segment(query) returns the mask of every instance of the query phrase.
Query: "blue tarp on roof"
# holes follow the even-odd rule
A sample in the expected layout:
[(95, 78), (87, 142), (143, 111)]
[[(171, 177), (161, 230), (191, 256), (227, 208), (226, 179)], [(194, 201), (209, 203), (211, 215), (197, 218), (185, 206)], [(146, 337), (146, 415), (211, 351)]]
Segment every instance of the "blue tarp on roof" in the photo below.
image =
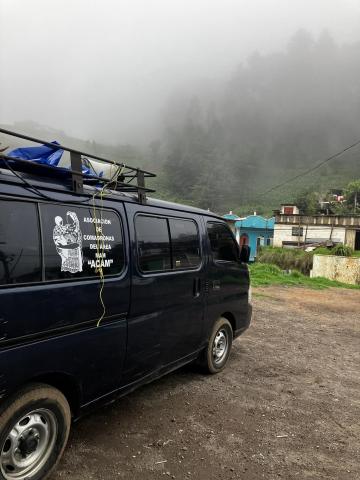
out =
[(54, 148), (49, 147), (45, 145), (40, 146), (36, 147), (24, 147), (15, 149), (6, 154), (10, 157), (19, 158), (25, 160), (30, 160), (37, 163), (52, 166), (57, 166), (59, 163), (63, 153), (62, 149), (55, 147), (60, 144), (54, 140), (51, 144), (54, 144)]
[[(60, 144), (56, 141), (52, 141), (51, 144), (53, 144), (54, 148), (50, 147), (46, 145), (42, 145), (37, 147), (23, 147), (15, 149), (6, 154), (7, 156), (24, 160), (28, 160), (40, 164), (57, 167), (60, 161), (64, 151), (63, 149), (56, 147)], [(102, 178), (103, 172), (97, 174), (94, 169), (84, 165), (82, 165), (82, 173), (89, 176), (96, 175)], [(67, 170), (70, 167), (62, 167)]]

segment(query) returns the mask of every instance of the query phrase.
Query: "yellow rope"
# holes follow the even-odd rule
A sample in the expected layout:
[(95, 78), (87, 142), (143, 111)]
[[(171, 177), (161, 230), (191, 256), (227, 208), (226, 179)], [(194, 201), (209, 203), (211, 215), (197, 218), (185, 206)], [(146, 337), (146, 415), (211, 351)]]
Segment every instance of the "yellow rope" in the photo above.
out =
[[(104, 250), (104, 237), (102, 229), (103, 209), (103, 198), (108, 194), (104, 193), (106, 189), (110, 184), (115, 183), (115, 191), (118, 183), (118, 178), (122, 173), (126, 165), (123, 165), (120, 170), (120, 167), (117, 168), (117, 171), (109, 181), (101, 187), (100, 192), (100, 222), (102, 235), (102, 239), (100, 243), (98, 232), (96, 231), (97, 221), (95, 199), (99, 192), (95, 191), (92, 198), (93, 204), (93, 216), (95, 220), (96, 242), (96, 248), (97, 260), (103, 258)], [(101, 322), (106, 314), (106, 306), (103, 299), (103, 292), (105, 284), (103, 268), (100, 260), (100, 267), (96, 267), (95, 272), (99, 274), (100, 284), (99, 297), (102, 308), (102, 313), (100, 317), (97, 322), (97, 327), (99, 327)], [(115, 181), (114, 183), (113, 178), (116, 174)], [(114, 162), (114, 166), (117, 167), (115, 160)], [(112, 195), (110, 191), (108, 195)]]

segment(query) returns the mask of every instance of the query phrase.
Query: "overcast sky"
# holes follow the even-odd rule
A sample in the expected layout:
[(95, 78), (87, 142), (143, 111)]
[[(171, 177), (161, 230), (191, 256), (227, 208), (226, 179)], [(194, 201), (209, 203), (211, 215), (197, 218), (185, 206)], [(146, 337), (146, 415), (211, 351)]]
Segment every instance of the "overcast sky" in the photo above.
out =
[(174, 92), (207, 82), (216, 82), (231, 75), (239, 63), (256, 50), (262, 53), (283, 49), (290, 36), (301, 27), (316, 35), (327, 28), (339, 44), (360, 40), (360, 0), (0, 0), (0, 123), (29, 120), (64, 130), (69, 134), (83, 138), (114, 143), (137, 142), (156, 134), (156, 128), (168, 99)]

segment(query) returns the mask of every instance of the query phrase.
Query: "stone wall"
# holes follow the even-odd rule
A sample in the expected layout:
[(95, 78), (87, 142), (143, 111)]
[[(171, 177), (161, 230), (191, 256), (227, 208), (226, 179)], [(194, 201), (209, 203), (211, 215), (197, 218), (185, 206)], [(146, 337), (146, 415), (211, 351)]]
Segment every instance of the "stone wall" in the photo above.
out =
[(309, 275), (312, 277), (319, 277), (319, 276), (349, 284), (360, 284), (360, 258), (350, 257), (345, 257), (330, 255), (314, 255), (313, 260), (313, 268)]

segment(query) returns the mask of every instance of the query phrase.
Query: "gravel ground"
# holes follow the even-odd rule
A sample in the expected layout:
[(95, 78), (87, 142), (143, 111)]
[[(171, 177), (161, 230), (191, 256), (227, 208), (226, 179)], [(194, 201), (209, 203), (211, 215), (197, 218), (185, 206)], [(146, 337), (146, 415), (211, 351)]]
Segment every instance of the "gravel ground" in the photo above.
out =
[(225, 371), (215, 376), (204, 376), (187, 367), (137, 391), (75, 424), (64, 456), (51, 480), (128, 479), (136, 480), (169, 478), (188, 479), (304, 479), (359, 480), (360, 473), (360, 291), (336, 289), (317, 291), (298, 288), (276, 288), (256, 289), (254, 296), (254, 318), (251, 328), (235, 342), (231, 358)]

